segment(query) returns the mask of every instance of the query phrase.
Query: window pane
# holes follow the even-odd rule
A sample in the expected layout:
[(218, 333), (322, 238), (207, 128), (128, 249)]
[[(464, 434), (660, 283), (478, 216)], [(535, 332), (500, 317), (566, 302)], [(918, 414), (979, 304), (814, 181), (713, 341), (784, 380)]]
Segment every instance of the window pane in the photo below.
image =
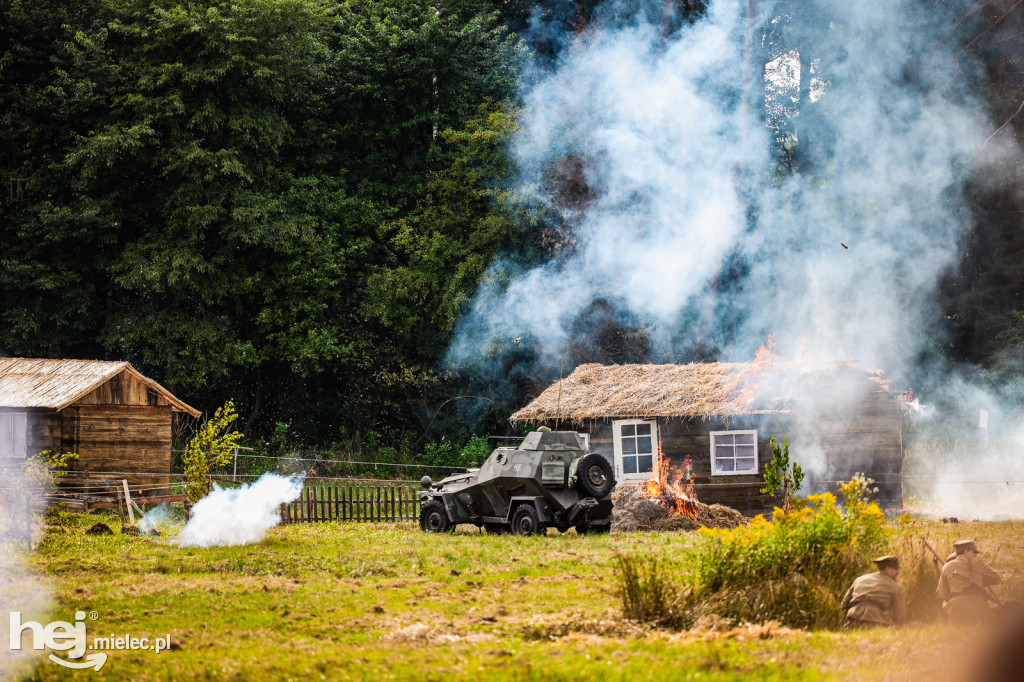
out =
[(738, 444), (747, 444), (752, 445), (754, 442), (755, 434), (750, 433), (746, 434), (735, 434), (735, 442)]
[(631, 455), (636, 453), (636, 442), (635, 438), (622, 439), (622, 448), (623, 454), (627, 455)]
[(751, 459), (742, 458), (736, 460), (736, 471), (747, 471), (756, 472), (756, 467), (755, 460), (751, 458)]
[(714, 436), (714, 442), (718, 445), (730, 445), (734, 443), (734, 436), (731, 434), (721, 434)]
[(621, 427), (621, 436), (631, 436), (635, 435), (636, 431), (636, 425), (625, 425)]
[(649, 455), (647, 456), (640, 456), (638, 459), (638, 464), (640, 472), (649, 472), (653, 471), (653, 457)]
[(636, 431), (637, 435), (651, 435), (651, 424), (640, 424), (636, 426)]
[(755, 450), (753, 445), (736, 445), (736, 457), (746, 457), (753, 458), (755, 454)]
[(622, 461), (623, 465), (623, 473), (628, 474), (637, 473), (637, 461), (636, 457), (624, 457)]
[(637, 441), (638, 452), (642, 454), (649, 454), (653, 452), (652, 445), (652, 439), (649, 437), (645, 438), (638, 438)]
[(734, 453), (734, 449), (730, 445), (725, 447), (717, 447), (715, 453), (717, 458), (732, 458)]
[(735, 470), (734, 461), (730, 459), (717, 459), (716, 462), (716, 472), (731, 472)]

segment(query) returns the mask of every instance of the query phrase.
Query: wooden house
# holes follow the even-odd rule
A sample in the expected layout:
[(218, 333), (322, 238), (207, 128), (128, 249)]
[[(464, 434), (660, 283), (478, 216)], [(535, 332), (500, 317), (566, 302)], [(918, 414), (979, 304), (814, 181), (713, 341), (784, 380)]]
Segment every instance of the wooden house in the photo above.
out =
[(690, 464), (699, 501), (724, 504), (750, 515), (769, 511), (778, 502), (760, 494), (766, 464), (771, 460), (770, 438), (789, 441), (791, 458), (807, 472), (802, 493), (832, 491), (859, 472), (876, 481), (876, 499), (883, 508), (902, 507), (902, 403), (879, 377), (847, 364), (811, 367), (762, 368), (752, 363), (701, 363), (685, 365), (582, 365), (512, 416), (512, 422), (532, 422), (555, 429), (575, 428), (589, 439), (590, 449), (607, 457), (613, 464), (618, 482), (679, 476), (683, 465)]
[(0, 466), (21, 460), (45, 450), (77, 453), (79, 457), (71, 462), (69, 471), (78, 473), (75, 478), (88, 478), (100, 490), (105, 483), (118, 484), (125, 478), (133, 488), (146, 488), (168, 484), (171, 465), (172, 416), (176, 411), (198, 418), (200, 412), (181, 401), (160, 385), (142, 375), (126, 362), (0, 358)]

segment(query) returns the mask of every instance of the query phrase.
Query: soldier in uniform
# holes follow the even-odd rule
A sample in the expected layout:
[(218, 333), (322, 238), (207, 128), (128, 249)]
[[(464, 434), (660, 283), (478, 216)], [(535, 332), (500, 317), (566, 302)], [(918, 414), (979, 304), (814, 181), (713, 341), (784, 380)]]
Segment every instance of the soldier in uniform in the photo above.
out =
[(954, 543), (956, 558), (946, 563), (942, 569), (937, 588), (937, 595), (942, 600), (944, 610), (954, 622), (972, 622), (991, 620), (991, 613), (986, 601), (984, 588), (1001, 582), (1001, 577), (981, 559), (974, 542), (969, 540), (962, 540)]
[(896, 579), (899, 569), (899, 561), (896, 556), (888, 555), (873, 560), (878, 568), (877, 572), (865, 574), (856, 579), (843, 598), (842, 607), (846, 613), (846, 627), (860, 627), (882, 625), (898, 625), (906, 622), (906, 606), (903, 592)]

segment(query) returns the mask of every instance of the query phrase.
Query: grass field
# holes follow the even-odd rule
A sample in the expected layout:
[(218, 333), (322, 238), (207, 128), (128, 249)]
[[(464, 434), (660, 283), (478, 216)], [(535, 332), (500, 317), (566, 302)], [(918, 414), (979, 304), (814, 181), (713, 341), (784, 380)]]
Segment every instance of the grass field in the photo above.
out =
[[(693, 533), (613, 533), (605, 536), (549, 535), (542, 537), (487, 536), (471, 530), (442, 535), (423, 534), (414, 524), (326, 524), (276, 527), (257, 545), (214, 549), (178, 548), (165, 540), (119, 535), (114, 517), (68, 514), (50, 528), (30, 563), (48, 580), (56, 598), (52, 619), (72, 621), (77, 610), (97, 613), (87, 624), (89, 638), (127, 634), (138, 637), (172, 636), (170, 652), (112, 651), (101, 672), (68, 670), (42, 658), (19, 674), (35, 679), (432, 680), (954, 680), (988, 632), (960, 630), (944, 624), (916, 623), (900, 630), (809, 632), (778, 627), (707, 622), (688, 632), (662, 631), (622, 620), (617, 592), (616, 554), (662, 558), (673, 572), (685, 571)], [(980, 522), (948, 526), (928, 521), (913, 529), (947, 548), (955, 536), (977, 537), (991, 564), (1006, 576), (998, 594), (1017, 598), (1024, 579), (1024, 523)], [(85, 536), (84, 529), (101, 518), (115, 528), (114, 536)]]

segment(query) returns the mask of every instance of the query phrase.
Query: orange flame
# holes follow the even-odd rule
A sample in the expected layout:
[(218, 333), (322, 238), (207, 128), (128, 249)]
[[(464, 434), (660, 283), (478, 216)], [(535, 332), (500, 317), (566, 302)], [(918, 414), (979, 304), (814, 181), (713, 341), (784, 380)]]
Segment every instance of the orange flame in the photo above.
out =
[(751, 408), (768, 378), (767, 373), (779, 359), (778, 354), (774, 352), (775, 342), (774, 335), (769, 335), (767, 344), (763, 344), (757, 349), (754, 360), (726, 387), (725, 392), (735, 407), (740, 410), (747, 410)]
[(674, 514), (697, 518), (698, 510), (691, 456), (686, 454), (682, 465), (673, 465), (664, 454), (660, 437), (658, 447), (658, 479), (650, 479), (644, 482), (642, 489), (642, 495), (651, 499), (657, 499)]

